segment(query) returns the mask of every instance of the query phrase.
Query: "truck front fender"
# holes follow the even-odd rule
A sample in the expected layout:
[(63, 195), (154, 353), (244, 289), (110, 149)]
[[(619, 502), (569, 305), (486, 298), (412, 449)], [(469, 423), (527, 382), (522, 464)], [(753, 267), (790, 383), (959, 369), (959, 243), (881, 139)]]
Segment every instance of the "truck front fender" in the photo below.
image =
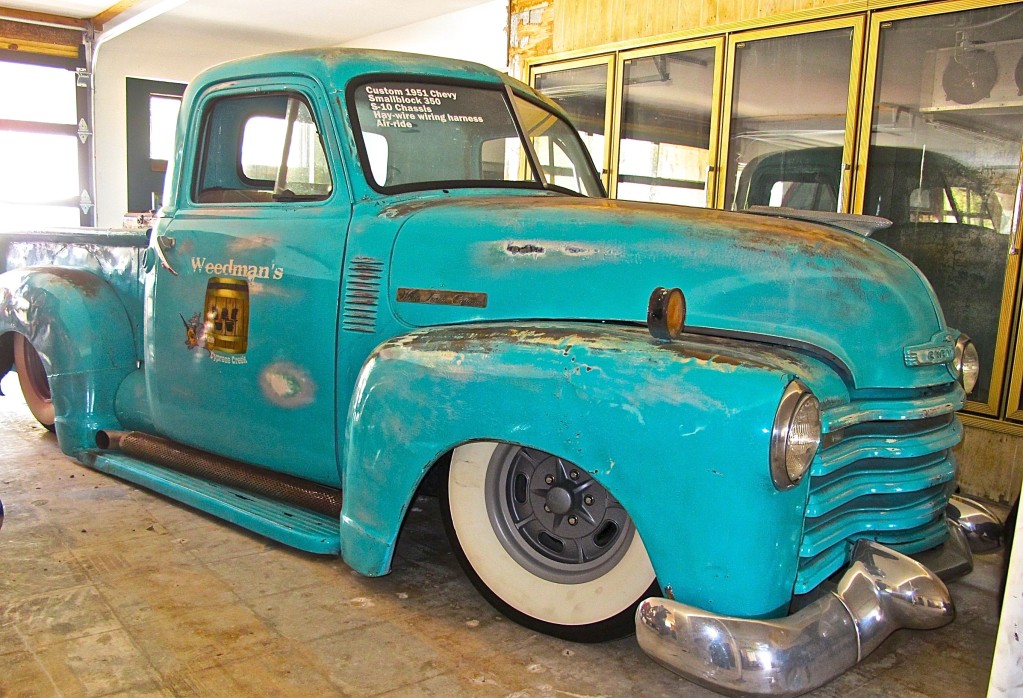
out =
[(10, 349), (14, 333), (25, 335), (39, 354), (50, 382), (55, 411), (56, 432), (62, 451), (75, 457), (84, 449), (94, 446), (93, 436), (98, 429), (118, 427), (114, 412), (114, 395), (123, 378), (136, 368), (137, 359), (134, 335), (128, 313), (113, 287), (101, 277), (87, 270), (61, 267), (25, 267), (0, 274), (0, 370), (4, 375), (11, 367)]
[[(572, 461), (589, 472), (625, 506), (642, 536), (660, 583), (694, 606), (737, 615), (768, 615), (789, 604), (795, 572), (806, 486), (781, 492), (772, 485), (768, 465), (770, 432), (782, 392), (793, 376), (803, 374), (803, 380), (824, 380), (822, 367), (769, 355), (762, 349), (729, 347), (724, 341), (691, 337), (679, 343), (658, 343), (640, 328), (590, 325), (560, 326), (545, 323), (530, 326), (496, 325), (433, 328), (410, 333), (380, 345), (362, 369), (351, 406), (344, 444), (341, 549), (347, 563), (364, 574), (379, 575), (389, 570), (394, 543), (416, 487), (437, 457), (470, 441), (501, 441), (537, 448)], [(759, 579), (749, 580), (747, 570), (758, 569)]]

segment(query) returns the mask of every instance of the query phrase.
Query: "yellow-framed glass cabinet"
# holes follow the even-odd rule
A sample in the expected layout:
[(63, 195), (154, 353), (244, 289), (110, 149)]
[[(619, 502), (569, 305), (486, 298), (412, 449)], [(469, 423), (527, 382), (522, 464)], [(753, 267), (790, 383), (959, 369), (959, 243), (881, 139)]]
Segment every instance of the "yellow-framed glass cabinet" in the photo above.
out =
[(1019, 396), (1023, 373), (1019, 355), (1011, 368), (1010, 401), (1004, 401), (1014, 314), (1019, 296), (1020, 166), (1023, 143), (1023, 3), (948, 2), (878, 11), (871, 16), (868, 63), (874, 67), (864, 84), (865, 115), (859, 142), (859, 167), (855, 211), (890, 218), (894, 225), (872, 235), (905, 255), (927, 275), (941, 303), (948, 324), (972, 336), (980, 354), (980, 380), (969, 398), (968, 411), (987, 416), (1023, 420)]
[(847, 213), (851, 199), (851, 174), (863, 50), (864, 16), (860, 16), (736, 33), (728, 37), (728, 70), (724, 91), (726, 98), (722, 134), (723, 180), (716, 203), (719, 208), (743, 210), (757, 205)]
[(530, 67), (530, 83), (549, 97), (565, 110), (580, 133), (594, 163), (600, 172), (605, 188), (609, 188), (609, 165), (611, 154), (611, 137), (613, 105), (611, 87), (614, 83), (614, 54), (608, 54), (543, 66)]
[(619, 55), (614, 113), (617, 117), (612, 142), (610, 195), (614, 198), (705, 207), (713, 205), (717, 168), (717, 148), (724, 42), (722, 36), (624, 52)]

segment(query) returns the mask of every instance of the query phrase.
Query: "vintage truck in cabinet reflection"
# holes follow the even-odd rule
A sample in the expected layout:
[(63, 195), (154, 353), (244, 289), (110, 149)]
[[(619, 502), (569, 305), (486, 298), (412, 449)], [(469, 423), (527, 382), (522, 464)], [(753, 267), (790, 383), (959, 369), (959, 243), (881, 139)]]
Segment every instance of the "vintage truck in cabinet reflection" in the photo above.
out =
[(975, 377), (977, 355), (970, 340), (947, 326), (927, 281), (891, 249), (849, 231), (780, 218), (609, 201), (582, 143), (558, 107), (517, 81), (478, 65), (423, 56), (325, 49), (253, 58), (213, 68), (194, 80), (185, 96), (162, 210), (148, 233), (78, 230), (5, 234), (0, 281), (0, 371), (16, 367), (29, 406), (70, 457), (302, 550), (339, 555), (362, 575), (386, 575), (405, 514), (424, 480), (438, 481), (447, 534), (466, 573), (492, 605), (525, 626), (573, 641), (596, 641), (636, 631), (642, 649), (673, 671), (723, 692), (793, 695), (821, 685), (859, 661), (897, 627), (933, 628), (953, 619), (953, 604), (940, 577), (970, 570), (967, 531), (978, 546), (987, 543), (987, 514), (963, 501), (949, 507), (961, 428), (955, 414)]

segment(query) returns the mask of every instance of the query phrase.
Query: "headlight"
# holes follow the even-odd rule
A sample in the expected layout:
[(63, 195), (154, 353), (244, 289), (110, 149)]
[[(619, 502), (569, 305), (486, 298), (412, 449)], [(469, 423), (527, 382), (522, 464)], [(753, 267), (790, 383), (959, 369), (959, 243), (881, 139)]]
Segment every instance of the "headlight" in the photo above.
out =
[(772, 480), (778, 489), (783, 490), (793, 487), (799, 483), (809, 468), (818, 449), (821, 439), (821, 415), (819, 401), (806, 387), (797, 381), (793, 381), (786, 388), (777, 411), (771, 436), (770, 465)]
[(953, 362), (957, 378), (967, 394), (971, 394), (977, 383), (979, 376), (980, 365), (978, 352), (974, 344), (967, 335), (961, 334), (956, 343)]

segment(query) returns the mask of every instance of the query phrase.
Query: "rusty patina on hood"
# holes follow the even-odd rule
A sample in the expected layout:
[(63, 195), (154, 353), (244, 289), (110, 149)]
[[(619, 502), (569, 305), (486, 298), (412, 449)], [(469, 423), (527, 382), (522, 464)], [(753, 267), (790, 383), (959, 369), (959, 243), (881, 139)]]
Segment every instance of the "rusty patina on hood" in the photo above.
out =
[[(775, 338), (783, 343), (815, 347), (846, 365), (858, 388), (922, 386), (949, 382), (950, 374), (944, 365), (909, 368), (904, 362), (905, 347), (927, 343), (947, 329), (929, 284), (909, 262), (883, 245), (851, 233), (803, 222), (719, 211), (572, 197), (477, 196), (423, 201), (385, 208), (380, 215), (400, 227), (392, 259), (389, 296), (400, 318), (414, 326), (485, 320), (543, 319), (644, 322), (647, 300), (654, 286), (681, 287), (688, 301), (687, 327)], [(449, 294), (477, 294), (475, 305), (398, 301), (399, 289), (426, 289)]]

